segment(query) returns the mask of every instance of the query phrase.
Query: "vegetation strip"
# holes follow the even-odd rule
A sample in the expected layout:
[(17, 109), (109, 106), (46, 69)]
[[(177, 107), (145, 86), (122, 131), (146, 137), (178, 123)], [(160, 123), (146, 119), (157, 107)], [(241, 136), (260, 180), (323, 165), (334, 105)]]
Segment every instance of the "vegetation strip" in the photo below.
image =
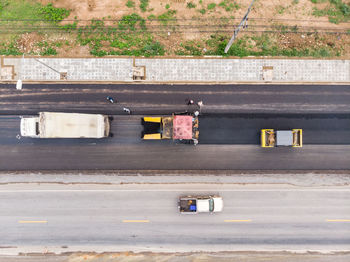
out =
[[(117, 18), (109, 16), (100, 19), (86, 20), (71, 16), (72, 10), (56, 7), (52, 3), (41, 5), (35, 1), (23, 0), (0, 0), (0, 30), (3, 36), (0, 42), (0, 55), (39, 55), (43, 56), (58, 55), (69, 53), (77, 54), (76, 50), (86, 47), (89, 55), (102, 57), (107, 55), (128, 56), (143, 56), (147, 57), (175, 55), (180, 56), (237, 56), (241, 57), (252, 56), (319, 57), (341, 57), (349, 54), (350, 28), (344, 24), (350, 21), (350, 4), (339, 0), (310, 0), (314, 20), (305, 20), (320, 24), (312, 25), (305, 25), (302, 19), (283, 19), (276, 16), (272, 18), (252, 17), (249, 21), (249, 27), (244, 30), (227, 55), (223, 51), (232, 33), (234, 25), (242, 18), (233, 14), (237, 11), (246, 7), (239, 1), (225, 0), (218, 2), (188, 1), (183, 3), (183, 7), (191, 12), (198, 12), (191, 18), (185, 17), (175, 9), (181, 5), (165, 4), (162, 11), (153, 12), (152, 0), (129, 0), (124, 3), (130, 14), (125, 14)], [(299, 5), (299, 1), (294, 0), (275, 8), (278, 15), (283, 15), (290, 9)], [(340, 26), (333, 27), (326, 25), (324, 20), (317, 21), (317, 17), (328, 17), (329, 22)]]

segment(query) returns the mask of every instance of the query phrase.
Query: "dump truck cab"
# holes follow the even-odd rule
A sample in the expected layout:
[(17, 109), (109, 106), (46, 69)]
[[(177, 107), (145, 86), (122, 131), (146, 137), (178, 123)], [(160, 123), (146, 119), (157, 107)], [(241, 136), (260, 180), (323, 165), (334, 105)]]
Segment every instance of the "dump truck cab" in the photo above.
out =
[(22, 118), (20, 122), (20, 130), (21, 136), (26, 137), (39, 138), (40, 133), (39, 130), (39, 117), (28, 117), (26, 118)]
[(302, 147), (303, 144), (302, 139), (302, 129), (283, 130), (279, 130), (275, 131), (274, 129), (262, 129), (261, 132), (261, 147), (278, 147), (282, 146), (297, 147)]
[(156, 140), (167, 139), (191, 141), (198, 142), (199, 133), (198, 126), (198, 117), (190, 115), (171, 115), (173, 116), (159, 117), (142, 117), (142, 124), (144, 128), (142, 134), (142, 138), (146, 140)]

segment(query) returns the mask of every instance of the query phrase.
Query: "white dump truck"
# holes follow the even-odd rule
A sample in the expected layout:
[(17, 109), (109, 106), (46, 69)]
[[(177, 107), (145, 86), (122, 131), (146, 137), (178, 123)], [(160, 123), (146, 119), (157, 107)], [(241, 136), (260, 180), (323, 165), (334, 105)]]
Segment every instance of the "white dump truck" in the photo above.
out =
[(66, 113), (50, 112), (40, 112), (38, 117), (22, 117), (20, 125), (21, 136), (25, 137), (40, 138), (102, 138), (110, 136), (110, 120), (108, 116), (99, 114)]
[(180, 213), (186, 214), (207, 213), (221, 212), (223, 209), (223, 201), (222, 197), (218, 196), (187, 196), (183, 197), (179, 198), (178, 206)]

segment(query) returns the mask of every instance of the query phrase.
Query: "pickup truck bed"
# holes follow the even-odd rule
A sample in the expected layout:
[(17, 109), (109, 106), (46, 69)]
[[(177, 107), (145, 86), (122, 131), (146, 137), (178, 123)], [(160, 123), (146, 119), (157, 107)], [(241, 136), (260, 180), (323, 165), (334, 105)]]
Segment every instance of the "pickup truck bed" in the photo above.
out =
[(188, 198), (189, 199), (180, 199), (179, 204), (179, 206), (180, 212), (193, 213), (197, 212), (197, 201), (196, 199), (192, 199)]

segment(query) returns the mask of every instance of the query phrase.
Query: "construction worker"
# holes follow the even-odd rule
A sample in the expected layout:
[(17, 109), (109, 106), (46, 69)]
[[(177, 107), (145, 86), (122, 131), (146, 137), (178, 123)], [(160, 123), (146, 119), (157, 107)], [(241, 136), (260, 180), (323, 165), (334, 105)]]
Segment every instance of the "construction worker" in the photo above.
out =
[(189, 99), (187, 104), (189, 105), (193, 105), (194, 104), (194, 100), (190, 99), (190, 101)]
[(110, 96), (106, 96), (108, 97), (106, 98), (110, 103), (114, 103), (114, 99)]
[(128, 108), (123, 107), (123, 111), (129, 114), (131, 114), (131, 110)]

